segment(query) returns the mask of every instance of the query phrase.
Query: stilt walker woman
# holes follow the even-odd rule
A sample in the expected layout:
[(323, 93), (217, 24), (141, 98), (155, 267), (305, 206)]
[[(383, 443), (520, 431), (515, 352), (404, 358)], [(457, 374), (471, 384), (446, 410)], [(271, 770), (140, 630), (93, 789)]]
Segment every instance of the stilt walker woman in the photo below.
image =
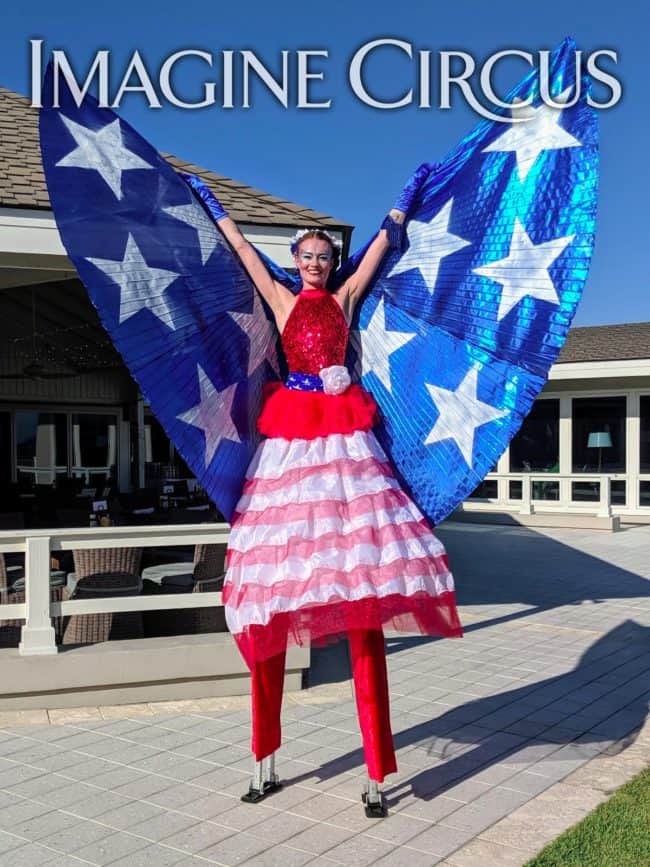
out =
[(371, 430), (377, 419), (377, 407), (371, 395), (352, 380), (344, 365), (350, 323), (356, 306), (390, 246), (401, 244), (401, 227), (410, 201), (431, 169), (425, 165), (417, 171), (365, 253), (355, 273), (335, 291), (328, 290), (328, 280), (339, 264), (339, 243), (321, 228), (299, 232), (291, 248), (303, 286), (297, 296), (271, 277), (265, 265), (225, 211), (217, 223), (275, 317), (290, 372), (285, 383), (270, 383), (257, 427), (264, 436), (248, 469), (246, 482), (232, 522), (223, 595), (228, 625), (252, 673), (252, 748), (256, 762), (254, 780), (244, 800), (257, 801), (277, 786), (273, 757), (281, 742), (280, 715), (287, 643), (320, 642), (348, 635), (358, 714), (368, 775), (367, 810), (373, 814), (382, 812), (377, 784), (397, 769), (390, 723), (383, 625), (431, 635), (458, 636), (462, 633), (455, 606), (453, 580), (442, 544), (431, 531), (419, 510), (398, 484), (386, 456)]

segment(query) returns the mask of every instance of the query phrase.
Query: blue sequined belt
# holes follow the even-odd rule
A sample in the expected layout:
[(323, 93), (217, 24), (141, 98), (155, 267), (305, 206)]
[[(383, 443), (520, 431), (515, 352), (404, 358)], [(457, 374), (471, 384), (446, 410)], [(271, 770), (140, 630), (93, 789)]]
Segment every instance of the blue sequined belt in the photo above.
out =
[(286, 387), (295, 390), (315, 392), (318, 391), (324, 391), (323, 381), (319, 375), (315, 375), (297, 372), (293, 372), (289, 374), (285, 383)]

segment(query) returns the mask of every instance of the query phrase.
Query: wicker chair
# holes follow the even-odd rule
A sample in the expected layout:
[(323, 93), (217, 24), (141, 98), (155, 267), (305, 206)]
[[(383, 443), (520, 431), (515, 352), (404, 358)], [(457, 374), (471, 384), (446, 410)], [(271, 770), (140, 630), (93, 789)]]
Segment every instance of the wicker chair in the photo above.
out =
[[(110, 548), (104, 549), (73, 550), (76, 582), (73, 593), (65, 587), (63, 599), (91, 599), (139, 595), (142, 588), (140, 569), (142, 548)], [(75, 615), (65, 618), (62, 644), (87, 644), (119, 639), (140, 638), (143, 634), (142, 612), (107, 613)]]
[[(25, 603), (24, 577), (19, 577), (15, 583), (10, 587), (4, 554), (0, 554), (0, 604)], [(16, 647), (20, 640), (24, 619), (9, 619), (0, 621), (0, 647)], [(50, 601), (62, 601), (65, 592), (64, 581), (64, 573), (56, 571), (51, 573), (50, 584)], [(63, 618), (56, 616), (53, 620), (53, 625), (57, 642), (61, 641), (63, 624)]]
[[(168, 570), (168, 574), (156, 581), (145, 579), (143, 590), (144, 594), (219, 592), (223, 586), (226, 544), (196, 544), (193, 563), (168, 564), (161, 567), (161, 571)], [(145, 635), (150, 636), (166, 636), (227, 631), (223, 609), (215, 607), (208, 608), (182, 609), (149, 612), (145, 614)]]
[[(17, 620), (0, 620), (0, 647), (6, 647), (13, 646), (17, 643), (16, 632), (19, 635), (21, 625), (23, 621)], [(9, 590), (7, 582), (7, 577), (6, 564), (4, 554), (0, 554), (0, 604), (6, 604), (10, 603), (9, 594)]]
[[(226, 544), (196, 545), (194, 559), (194, 580), (193, 593), (212, 592), (220, 592), (223, 588), (225, 564)], [(198, 608), (188, 612), (194, 615), (193, 633), (222, 632), (227, 631), (224, 612), (223, 608)]]
[(193, 576), (195, 582), (200, 582), (213, 580), (218, 576), (223, 579), (226, 551), (226, 544), (197, 544), (195, 547), (193, 563)]

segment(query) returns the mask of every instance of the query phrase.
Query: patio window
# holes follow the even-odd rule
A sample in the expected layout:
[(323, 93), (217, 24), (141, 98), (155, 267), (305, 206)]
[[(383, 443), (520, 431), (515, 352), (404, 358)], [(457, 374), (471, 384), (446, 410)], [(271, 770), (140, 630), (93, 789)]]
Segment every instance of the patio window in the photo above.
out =
[(171, 462), (173, 454), (173, 449), (170, 441), (161, 425), (155, 417), (147, 414), (145, 417), (145, 462), (162, 464)]
[[(510, 472), (538, 472), (542, 471), (557, 472), (559, 468), (559, 418), (560, 404), (558, 399), (541, 399), (536, 401), (519, 431), (510, 444)], [(511, 490), (511, 496), (517, 492)]]
[[(595, 503), (600, 501), (601, 497), (600, 481), (588, 481), (586, 482), (572, 482), (571, 489), (571, 499), (575, 502), (590, 502)], [(609, 480), (610, 500), (612, 505), (626, 505), (626, 484), (625, 480)]]
[(67, 435), (67, 418), (65, 413), (59, 413), (32, 411), (16, 411), (15, 418), (17, 468), (17, 479), (20, 484), (27, 487), (38, 485), (53, 485), (58, 477), (67, 475), (68, 464)]
[(88, 413), (72, 414), (71, 442), (72, 448), (72, 476), (84, 479), (84, 484), (97, 487), (115, 475), (115, 468), (117, 460), (117, 417), (112, 414)]
[[(530, 494), (532, 500), (540, 500), (559, 501), (560, 494), (558, 481), (551, 481), (535, 480), (532, 482)], [(509, 480), (509, 500), (523, 500), (523, 484), (521, 480)]]
[(498, 484), (497, 480), (492, 479), (488, 479), (481, 482), (468, 497), (468, 499), (496, 499), (498, 496)]
[[(650, 395), (642, 395), (640, 398), (640, 436), (639, 449), (640, 459), (639, 472), (645, 474), (650, 473)], [(643, 507), (650, 507), (650, 481), (646, 480), (639, 480), (639, 505)]]
[(627, 500), (626, 497), (626, 481), (622, 480), (610, 480), (610, 500), (613, 505), (626, 505)]
[(640, 506), (645, 507), (650, 507), (650, 481), (640, 481), (639, 486), (639, 500)]
[[(626, 472), (626, 399), (623, 395), (611, 397), (574, 398), (572, 402), (572, 473), (607, 473)], [(584, 494), (578, 498), (584, 499)], [(591, 496), (597, 496), (594, 491)]]
[(166, 479), (183, 478), (193, 478), (193, 474), (180, 456), (167, 436), (162, 426), (154, 415), (146, 412), (144, 425), (145, 441), (145, 476), (148, 482), (160, 482)]
[(639, 468), (641, 473), (650, 473), (650, 395), (644, 395), (640, 397), (640, 466)]

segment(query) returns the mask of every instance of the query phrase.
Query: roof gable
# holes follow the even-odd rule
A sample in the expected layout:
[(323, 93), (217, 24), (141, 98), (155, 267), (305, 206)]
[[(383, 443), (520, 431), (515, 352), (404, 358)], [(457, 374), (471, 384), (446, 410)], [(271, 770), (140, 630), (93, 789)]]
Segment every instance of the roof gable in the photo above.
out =
[[(38, 110), (31, 106), (30, 99), (0, 86), (0, 207), (50, 209), (50, 203), (41, 161), (38, 131)], [(194, 165), (173, 155), (161, 153), (174, 169), (198, 174), (215, 193), (236, 220), (252, 224), (295, 227), (320, 226), (344, 230), (351, 229), (351, 224), (253, 188), (249, 186)]]
[(571, 328), (557, 363), (643, 359), (650, 359), (650, 322), (633, 323)]

